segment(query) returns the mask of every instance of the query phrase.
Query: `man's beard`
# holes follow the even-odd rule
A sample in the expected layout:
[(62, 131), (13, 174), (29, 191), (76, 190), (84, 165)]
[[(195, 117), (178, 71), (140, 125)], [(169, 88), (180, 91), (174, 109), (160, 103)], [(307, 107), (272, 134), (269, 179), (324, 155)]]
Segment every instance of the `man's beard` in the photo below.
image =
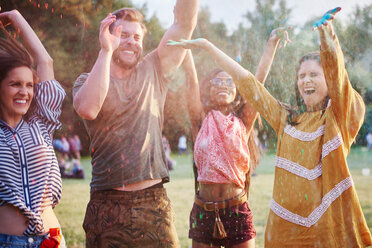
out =
[(142, 53), (142, 51), (139, 51), (137, 54), (136, 60), (132, 63), (128, 63), (128, 62), (122, 60), (120, 56), (120, 48), (119, 48), (115, 50), (112, 56), (113, 58), (114, 63), (115, 63), (120, 67), (124, 69), (131, 69), (138, 64), (139, 61), (141, 57)]

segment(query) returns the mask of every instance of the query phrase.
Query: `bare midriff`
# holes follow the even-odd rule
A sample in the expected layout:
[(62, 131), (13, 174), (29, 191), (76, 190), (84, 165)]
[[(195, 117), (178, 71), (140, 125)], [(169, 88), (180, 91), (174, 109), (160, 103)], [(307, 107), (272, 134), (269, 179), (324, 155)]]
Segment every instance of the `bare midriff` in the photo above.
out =
[(7, 204), (0, 207), (0, 233), (4, 234), (15, 235), (23, 235), (23, 232), (27, 229), (28, 223), (28, 218), (21, 213), (20, 210), (10, 205)]
[[(19, 209), (13, 206), (7, 204), (0, 207), (0, 233), (2, 234), (15, 235), (22, 236), (28, 225), (28, 218), (24, 215), (23, 215)], [(44, 234), (51, 228), (60, 227), (58, 220), (53, 211), (51, 206), (48, 206), (43, 212), (41, 216), (43, 221), (44, 227)]]
[(154, 185), (162, 182), (162, 179), (148, 179), (150, 180), (145, 180), (137, 183), (131, 184), (126, 185), (121, 187), (115, 188), (114, 189), (114, 190), (125, 191), (135, 191), (145, 189), (150, 187)]
[(224, 184), (212, 183), (200, 183), (200, 188), (199, 195), (203, 200), (208, 201), (221, 201), (225, 200), (230, 199), (240, 194), (244, 189), (241, 188), (235, 184), (231, 183)]

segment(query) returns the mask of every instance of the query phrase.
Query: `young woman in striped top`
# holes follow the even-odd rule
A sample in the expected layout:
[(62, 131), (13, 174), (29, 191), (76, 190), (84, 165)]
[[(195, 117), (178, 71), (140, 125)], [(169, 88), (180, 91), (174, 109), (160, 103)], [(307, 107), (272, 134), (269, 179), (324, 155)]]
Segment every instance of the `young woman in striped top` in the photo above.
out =
[[(3, 31), (7, 38), (0, 38), (0, 221), (0, 246), (7, 245), (12, 247), (16, 244), (23, 244), (23, 247), (39, 247), (48, 234), (49, 230), (60, 226), (52, 208), (58, 203), (61, 196), (62, 185), (58, 166), (52, 143), (52, 133), (61, 125), (58, 119), (61, 113), (62, 102), (65, 96), (64, 90), (54, 78), (53, 61), (30, 26), (18, 11), (14, 10), (0, 14), (0, 20), (4, 26), (11, 24), (22, 39), (28, 51), (14, 39), (8, 35), (5, 29)], [(33, 59), (36, 65), (36, 73), (33, 68)]]

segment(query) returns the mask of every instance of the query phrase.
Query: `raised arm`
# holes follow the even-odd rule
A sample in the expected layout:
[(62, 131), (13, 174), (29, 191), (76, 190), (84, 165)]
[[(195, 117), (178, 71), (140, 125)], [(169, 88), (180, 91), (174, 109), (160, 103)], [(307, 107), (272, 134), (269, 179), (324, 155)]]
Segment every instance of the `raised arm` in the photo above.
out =
[(163, 37), (157, 49), (160, 60), (162, 71), (165, 74), (172, 72), (181, 65), (185, 55), (185, 50), (181, 48), (177, 47), (170, 47), (166, 45), (168, 40), (190, 39), (197, 22), (198, 0), (177, 0), (176, 4), (174, 8), (174, 21), (170, 28), (166, 32)]
[(109, 88), (110, 72), (110, 64), (113, 52), (120, 45), (120, 35), (122, 27), (121, 25), (117, 25), (114, 29), (112, 35), (109, 30), (109, 26), (116, 20), (116, 17), (110, 13), (101, 23), (99, 37), (101, 48), (97, 59), (90, 73), (85, 82), (78, 91), (74, 94), (73, 104), (76, 111), (83, 119), (94, 120), (100, 111), (107, 94)]
[(257, 69), (255, 76), (257, 80), (263, 83), (264, 83), (267, 77), (271, 67), (277, 48), (285, 47), (287, 43), (291, 42), (289, 38), (289, 36), (287, 30), (292, 28), (288, 27), (289, 28), (279, 27), (281, 28), (274, 29), (271, 33), (266, 46), (259, 63)]
[[(257, 80), (263, 84), (265, 82), (271, 67), (277, 48), (285, 47), (287, 43), (291, 42), (287, 31), (290, 27), (287, 28), (281, 27), (280, 28), (274, 29), (271, 33), (264, 51), (259, 62), (255, 76)], [(244, 122), (246, 126), (249, 130), (252, 128), (257, 116), (258, 116), (257, 112), (249, 102), (246, 102), (244, 109)]]
[(12, 11), (0, 13), (0, 21), (5, 25), (12, 24), (21, 38), (24, 42), (26, 48), (33, 58), (36, 64), (37, 68), (37, 75), (40, 81), (45, 81), (54, 79), (53, 61), (50, 56), (33, 30), (28, 23), (20, 13), (16, 10), (12, 10)]
[(173, 40), (168, 41), (168, 45), (186, 48), (200, 48), (206, 50), (220, 67), (229, 74), (231, 75), (240, 93), (247, 102), (248, 100), (261, 115), (268, 121), (275, 131), (278, 131), (281, 121), (281, 112), (283, 109), (278, 102), (250, 72), (242, 67), (242, 66), (219, 49), (206, 39), (200, 38), (193, 40), (180, 40), (180, 42), (172, 41)]
[(194, 141), (195, 141), (205, 115), (200, 98), (200, 93), (198, 80), (196, 71), (191, 50), (187, 50), (185, 58), (182, 64), (182, 67), (185, 73), (186, 81), (186, 95), (188, 111), (191, 124), (192, 132)]
[(360, 95), (353, 89), (348, 77), (344, 62), (344, 57), (337, 37), (330, 21), (341, 8), (336, 8), (327, 12), (320, 21), (316, 22), (313, 27), (319, 31), (321, 46), (321, 61), (328, 89), (328, 92), (331, 99), (331, 108), (336, 118), (342, 133), (343, 141), (350, 146), (354, 140), (364, 120), (365, 105)]

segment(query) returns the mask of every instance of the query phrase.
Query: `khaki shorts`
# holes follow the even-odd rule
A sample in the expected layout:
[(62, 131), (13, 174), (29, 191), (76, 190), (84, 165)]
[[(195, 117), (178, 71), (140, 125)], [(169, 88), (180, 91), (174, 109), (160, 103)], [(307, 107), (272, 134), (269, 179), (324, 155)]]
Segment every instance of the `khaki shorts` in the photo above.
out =
[(97, 191), (92, 193), (90, 201), (87, 206), (83, 227), (86, 233), (86, 247), (100, 247), (98, 248), (110, 247), (179, 247), (179, 243), (174, 223), (174, 212), (167, 196), (165, 188), (151, 188), (142, 190), (130, 192), (116, 191), (117, 190)]

